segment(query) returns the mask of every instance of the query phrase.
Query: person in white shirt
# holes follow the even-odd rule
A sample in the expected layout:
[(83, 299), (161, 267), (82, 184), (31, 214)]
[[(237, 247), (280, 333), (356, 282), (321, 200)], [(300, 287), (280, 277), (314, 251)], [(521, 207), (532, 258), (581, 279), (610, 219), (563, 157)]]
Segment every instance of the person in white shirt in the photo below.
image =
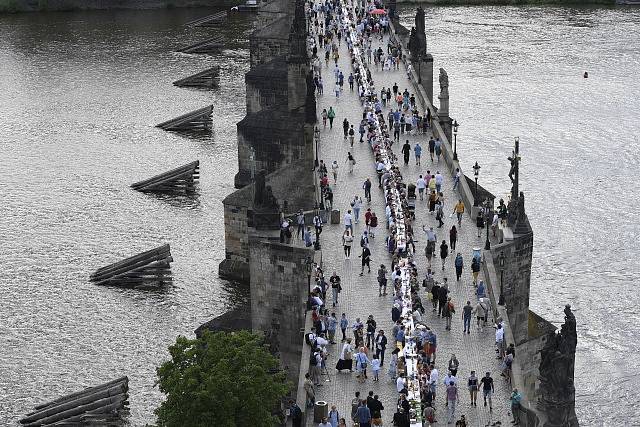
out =
[(434, 399), (435, 399), (436, 392), (436, 388), (439, 376), (438, 371), (432, 364), (431, 367), (431, 372), (429, 380), (431, 389)]
[(437, 193), (440, 193), (442, 188), (443, 181), (443, 177), (441, 173), (438, 171), (437, 171), (435, 176), (436, 188)]
[(447, 386), (452, 382), (456, 385), (457, 385), (457, 378), (450, 373), (446, 373), (448, 374), (444, 377), (443, 383), (446, 387)]
[(504, 329), (502, 323), (498, 323), (496, 326), (495, 338), (496, 344), (497, 349), (499, 354), (497, 358), (503, 358), (505, 353), (504, 338)]
[(427, 186), (425, 181), (422, 175), (420, 175), (416, 183), (416, 188), (418, 189), (419, 193), (419, 197), (421, 201), (423, 200), (424, 192)]
[(348, 210), (344, 217), (345, 231), (348, 230), (352, 231), (351, 232), (352, 235), (353, 233), (353, 217), (351, 213), (351, 210)]
[(337, 184), (337, 178), (338, 170), (339, 166), (336, 160), (334, 160), (331, 166), (332, 172), (334, 179), (334, 184)]
[(406, 392), (406, 380), (403, 373), (397, 378), (396, 383), (397, 393), (402, 393), (404, 389)]

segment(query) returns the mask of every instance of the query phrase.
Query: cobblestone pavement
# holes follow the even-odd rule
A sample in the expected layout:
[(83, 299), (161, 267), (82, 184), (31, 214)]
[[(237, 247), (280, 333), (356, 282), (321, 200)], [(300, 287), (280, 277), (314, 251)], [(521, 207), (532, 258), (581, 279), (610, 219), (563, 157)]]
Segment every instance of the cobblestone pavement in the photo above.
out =
[[(358, 316), (364, 323), (370, 313), (389, 337), (392, 326), (391, 317), (392, 297), (379, 297), (376, 278), (377, 267), (383, 262), (389, 269), (391, 259), (385, 248), (384, 208), (382, 190), (378, 189), (372, 150), (367, 143), (358, 143), (357, 129), (363, 110), (358, 98), (348, 87), (347, 78), (351, 71), (346, 43), (342, 42), (340, 52), (339, 67), (345, 75), (345, 89), (338, 100), (332, 90), (334, 86), (333, 61), (326, 67), (323, 63), (324, 95), (318, 96), (318, 116), (323, 108), (333, 107), (336, 113), (333, 129), (318, 124), (321, 132), (319, 158), (325, 161), (329, 170), (332, 162), (336, 159), (339, 165), (337, 185), (330, 180), (334, 195), (334, 208), (340, 210), (341, 221), (355, 194), (364, 198), (362, 184), (368, 176), (373, 181), (372, 202), (363, 206), (360, 222), (355, 224), (353, 252), (350, 259), (345, 259), (341, 243), (343, 225), (326, 225), (321, 237), (324, 269), (327, 280), (334, 270), (341, 276), (343, 289), (334, 310), (338, 318), (345, 312), (351, 325)], [(429, 310), (427, 296), (423, 290), (420, 294), (427, 310), (423, 320), (437, 333), (438, 347), (436, 366), (440, 373), (436, 403), (438, 424), (446, 424), (446, 412), (442, 380), (450, 354), (455, 353), (460, 363), (458, 375), (460, 391), (456, 420), (464, 413), (469, 425), (488, 426), (500, 421), (504, 425), (511, 424), (508, 412), (510, 388), (499, 372), (500, 361), (496, 359), (494, 348), (494, 329), (490, 326), (480, 332), (472, 321), (471, 335), (462, 334), (461, 310), (468, 299), (475, 305), (474, 288), (471, 281), (470, 264), (472, 247), (482, 246), (485, 238), (478, 238), (475, 223), (469, 216), (464, 216), (456, 249), (463, 254), (465, 267), (461, 281), (456, 283), (453, 262), (454, 255), (450, 255), (443, 271), (438, 256), (433, 264), (437, 282), (448, 277), (451, 295), (457, 309), (450, 332), (445, 330), (444, 321)], [(387, 363), (380, 372), (380, 382), (373, 382), (371, 373), (364, 384), (359, 384), (352, 373), (339, 373), (334, 369), (342, 344), (329, 345), (328, 374), (322, 374), (323, 386), (316, 388), (317, 400), (327, 401), (330, 407), (335, 404), (341, 416), (349, 420), (351, 399), (358, 390), (364, 398), (370, 390), (379, 395), (385, 409), (382, 414), (386, 426), (391, 424), (398, 396), (394, 384), (387, 373)], [(417, 166), (412, 152), (409, 166), (400, 166), (406, 182), (415, 182), (419, 174), (440, 170), (445, 178), (443, 189), (445, 196), (445, 225), (438, 230), (436, 218), (429, 214), (426, 201), (417, 200), (414, 227), (416, 238), (416, 252), (421, 280), (428, 269), (423, 253), (426, 241), (420, 230), (422, 224), (437, 230), (439, 242), (444, 239), (449, 243), (448, 232), (456, 218), (449, 216), (458, 197), (452, 189), (452, 180), (443, 161), (440, 165), (430, 162), (428, 151), (428, 137), (424, 135), (401, 135), (401, 143), (408, 139), (413, 147), (418, 139), (423, 147), (422, 166)], [(482, 406), (481, 391), (479, 407), (471, 407), (465, 381), (472, 369), (481, 377), (487, 370), (493, 374), (496, 392), (493, 397), (493, 412)], [(375, 238), (371, 239), (371, 272), (360, 276), (359, 240), (364, 228), (364, 213), (369, 206), (381, 220)], [(401, 92), (408, 86), (404, 66), (398, 71), (376, 71), (371, 67), (377, 90), (397, 83)], [(356, 140), (352, 149), (343, 136), (342, 121), (346, 117), (356, 130)], [(346, 161), (348, 151), (352, 152), (357, 162), (353, 173), (349, 173)], [(386, 36), (383, 42), (374, 42), (374, 47), (382, 46), (386, 53)], [(393, 147), (396, 154), (400, 152), (401, 144), (397, 143)], [(307, 425), (315, 425), (310, 415)]]

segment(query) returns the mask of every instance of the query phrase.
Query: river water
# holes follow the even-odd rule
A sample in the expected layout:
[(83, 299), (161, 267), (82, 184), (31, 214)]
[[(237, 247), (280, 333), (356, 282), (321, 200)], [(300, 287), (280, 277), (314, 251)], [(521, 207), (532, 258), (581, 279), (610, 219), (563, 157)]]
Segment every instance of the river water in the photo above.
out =
[[(122, 375), (130, 375), (132, 425), (144, 425), (162, 397), (154, 385), (154, 368), (167, 358), (166, 348), (178, 334), (192, 335), (193, 328), (247, 297), (245, 290), (217, 278), (217, 264), (224, 257), (222, 199), (233, 190), (233, 177), (237, 169), (235, 123), (243, 117), (245, 107), (243, 74), (249, 66), (246, 39), (251, 24), (241, 17), (216, 30), (187, 28), (182, 24), (212, 11), (184, 10), (80, 12), (0, 16), (0, 266), (0, 425), (9, 425), (41, 401)], [(591, 9), (460, 7), (427, 9), (427, 40), (437, 67), (445, 67), (450, 75), (451, 114), (461, 123), (458, 150), (466, 171), (476, 160), (482, 165), (480, 183), (499, 196), (508, 191), (507, 156), (514, 136), (519, 134), (523, 159), (521, 180), (535, 236), (531, 305), (534, 310), (557, 323), (562, 321), (562, 305), (572, 303), (579, 321), (579, 342), (576, 378), (578, 414), (583, 425), (623, 425), (640, 416), (640, 409), (619, 411), (620, 402), (634, 402), (640, 380), (631, 362), (638, 353), (634, 343), (640, 332), (634, 317), (640, 299), (632, 286), (632, 275), (639, 270), (638, 227), (633, 219), (638, 191), (633, 185), (640, 158), (638, 113), (640, 88), (634, 76), (640, 61), (640, 13), (632, 9)], [(96, 287), (87, 278), (95, 268), (166, 242), (172, 243), (174, 283), (166, 292), (154, 293)], [(129, 184), (198, 158), (202, 164), (199, 197), (192, 199), (154, 197), (129, 190)], [(214, 103), (214, 135), (206, 138), (188, 138), (159, 130), (153, 125), (210, 103)], [(174, 88), (170, 82), (215, 64), (222, 65), (221, 88), (210, 92)], [(215, 57), (177, 54), (174, 49), (222, 32), (231, 47)]]
[[(537, 7), (457, 7), (426, 9), (427, 46), (434, 57), (435, 89), (439, 67), (447, 69), (450, 83), (450, 115), (459, 122), (458, 151), (464, 170), (470, 175), (475, 160), (481, 165), (479, 183), (500, 197), (510, 190), (508, 157), (513, 146), (513, 138), (519, 135), (522, 159), (520, 185), (525, 194), (528, 216), (534, 231), (534, 256), (530, 308), (558, 325), (563, 322), (563, 305), (570, 302), (578, 320), (578, 344), (576, 365), (577, 413), (582, 425), (638, 425), (640, 410), (636, 404), (640, 378), (633, 362), (639, 355), (637, 344), (640, 332), (636, 311), (640, 301), (634, 281), (640, 268), (638, 211), (638, 168), (640, 164), (640, 84), (636, 76), (640, 63), (640, 8), (592, 9)], [(405, 25), (412, 23), (415, 9), (406, 6), (402, 14)], [(584, 70), (589, 72), (589, 79), (583, 79)]]

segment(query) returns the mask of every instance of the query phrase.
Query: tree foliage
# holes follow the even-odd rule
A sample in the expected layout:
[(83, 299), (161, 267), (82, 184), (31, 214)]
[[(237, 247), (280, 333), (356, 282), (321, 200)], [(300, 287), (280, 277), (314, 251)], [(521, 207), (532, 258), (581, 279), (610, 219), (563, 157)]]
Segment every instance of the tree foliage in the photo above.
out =
[(166, 399), (156, 410), (159, 426), (171, 427), (176, 426), (208, 426), (231, 427), (237, 426), (270, 427), (276, 423), (277, 418), (271, 415), (272, 410), (288, 392), (288, 385), (283, 372), (271, 373), (279, 369), (278, 360), (263, 347), (261, 337), (246, 331), (231, 333), (205, 331), (202, 338), (190, 340), (180, 335), (174, 344), (168, 348), (172, 359), (164, 363), (157, 369), (160, 389), (166, 395)]

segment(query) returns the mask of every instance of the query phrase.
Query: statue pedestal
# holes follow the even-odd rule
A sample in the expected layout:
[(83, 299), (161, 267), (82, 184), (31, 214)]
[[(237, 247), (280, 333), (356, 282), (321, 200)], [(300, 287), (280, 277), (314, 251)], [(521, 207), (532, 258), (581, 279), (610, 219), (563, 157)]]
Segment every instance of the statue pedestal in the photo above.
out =
[(434, 102), (433, 97), (433, 56), (430, 54), (426, 54), (422, 59), (412, 60), (412, 65), (414, 70), (418, 75), (420, 79), (421, 84), (425, 91), (427, 95), (429, 102), (433, 105)]
[(451, 120), (449, 116), (449, 97), (448, 90), (445, 86), (438, 97), (440, 102), (440, 106), (438, 109), (437, 113), (440, 125), (443, 129), (446, 136), (451, 144), (452, 133), (451, 135)]

